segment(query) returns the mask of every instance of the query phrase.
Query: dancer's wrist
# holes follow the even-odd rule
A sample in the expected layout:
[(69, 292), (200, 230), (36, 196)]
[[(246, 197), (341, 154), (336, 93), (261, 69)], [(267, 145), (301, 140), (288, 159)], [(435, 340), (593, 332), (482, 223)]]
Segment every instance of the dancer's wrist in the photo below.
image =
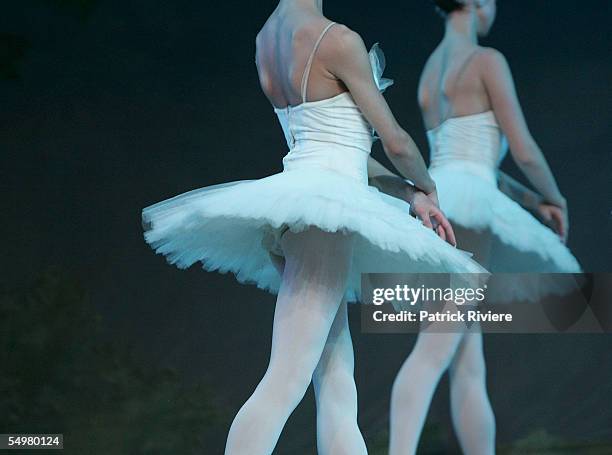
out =
[(524, 208), (525, 207), (530, 210), (537, 210), (542, 205), (547, 203), (544, 197), (534, 192), (526, 192), (523, 197)]
[(566, 210), (567, 208), (567, 200), (560, 194), (556, 196), (556, 197), (548, 199), (543, 199), (542, 203), (553, 205), (560, 208), (561, 209)]
[(438, 195), (437, 190), (435, 190), (428, 193), (426, 193), (426, 195), (435, 205), (438, 209), (440, 207)]
[(424, 184), (419, 187), (420, 190), (428, 196), (433, 193), (437, 193), (437, 190), (436, 185), (434, 180), (430, 178), (428, 181), (424, 182)]

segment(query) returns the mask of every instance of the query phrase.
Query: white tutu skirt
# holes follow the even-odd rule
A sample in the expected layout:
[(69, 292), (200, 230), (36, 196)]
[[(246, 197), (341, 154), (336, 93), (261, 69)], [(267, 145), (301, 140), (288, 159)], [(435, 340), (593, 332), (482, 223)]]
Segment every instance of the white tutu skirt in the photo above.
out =
[[(576, 288), (573, 278), (554, 274), (581, 273), (581, 268), (577, 260), (553, 231), (544, 225), (531, 214), (499, 190), (494, 179), (479, 173), (476, 166), (473, 173), (466, 163), (431, 168), (430, 172), (436, 183), (441, 207), (453, 225), (480, 235), (472, 236), (467, 244), (458, 236), (459, 247), (477, 252), (481, 249), (488, 251), (487, 257), (479, 261), (494, 275), (488, 280), (489, 287), (497, 286), (496, 301), (508, 301), (539, 300), (548, 295), (563, 295)], [(483, 245), (474, 245), (474, 238), (479, 238)]]
[(288, 170), (257, 180), (244, 180), (205, 187), (188, 192), (145, 208), (142, 214), (145, 240), (159, 253), (165, 255), (169, 263), (184, 269), (199, 261), (205, 270), (234, 273), (239, 282), (256, 284), (260, 288), (274, 293), (278, 292), (281, 279), (270, 258), (270, 252), (282, 255), (279, 242), (280, 234), (286, 229), (299, 233), (312, 225), (329, 232), (353, 233), (355, 237), (351, 267), (345, 297), (349, 302), (360, 301), (361, 274), (371, 272), (438, 272), (487, 273), (484, 269), (470, 259), (468, 254), (445, 243), (431, 230), (409, 215), (409, 204), (383, 193), (359, 180), (320, 168)]

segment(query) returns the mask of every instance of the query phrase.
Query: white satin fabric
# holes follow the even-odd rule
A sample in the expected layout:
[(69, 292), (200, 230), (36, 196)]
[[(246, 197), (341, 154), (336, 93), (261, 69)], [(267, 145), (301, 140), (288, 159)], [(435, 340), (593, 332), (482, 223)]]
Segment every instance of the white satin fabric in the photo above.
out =
[(507, 142), (501, 132), (493, 111), (487, 111), (482, 113), (459, 117), (450, 118), (437, 127), (427, 132), (431, 154), (431, 161), (430, 168), (434, 169), (446, 166), (451, 166), (463, 171), (474, 173), (493, 184), (497, 185), (497, 171), (500, 164), (507, 152)]
[(282, 127), (289, 149), (283, 160), (284, 171), (319, 168), (333, 171), (367, 184), (367, 161), (374, 138), (372, 129), (353, 100), (349, 92), (344, 92), (337, 96), (320, 101), (308, 102), (296, 106), (283, 109), (274, 108)]

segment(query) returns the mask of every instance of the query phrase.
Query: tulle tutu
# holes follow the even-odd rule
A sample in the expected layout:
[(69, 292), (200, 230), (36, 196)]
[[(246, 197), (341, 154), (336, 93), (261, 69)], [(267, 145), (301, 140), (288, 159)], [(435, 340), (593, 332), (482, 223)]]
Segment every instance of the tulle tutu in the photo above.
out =
[(352, 263), (345, 298), (350, 302), (360, 300), (360, 274), (370, 272), (441, 272), (486, 273), (484, 269), (469, 259), (467, 254), (441, 241), (434, 232), (409, 215), (409, 204), (379, 191), (356, 179), (320, 168), (288, 170), (257, 180), (244, 180), (196, 189), (150, 206), (142, 210), (146, 241), (159, 253), (165, 255), (169, 262), (184, 269), (198, 262), (208, 271), (233, 272), (239, 282), (256, 284), (260, 288), (277, 294), (280, 284), (280, 277), (270, 260), (269, 253), (282, 254), (279, 243), (280, 233), (286, 228), (298, 233), (312, 225), (329, 232), (355, 233)]
[[(466, 228), (482, 235), (482, 242), (489, 242), (490, 254), (486, 262), (481, 264), (494, 275), (489, 281), (490, 286), (497, 286), (496, 301), (537, 300), (549, 295), (563, 295), (577, 288), (573, 278), (551, 275), (556, 273), (561, 274), (581, 273), (581, 268), (577, 260), (552, 230), (545, 226), (531, 214), (499, 190), (495, 182), (481, 174), (477, 166), (473, 166), (474, 170), (470, 172), (470, 163), (457, 163), (457, 165), (447, 165), (430, 169), (431, 174), (436, 182), (441, 207), (453, 224)], [(470, 249), (471, 245), (463, 245), (460, 242), (459, 247)]]
[[(274, 110), (279, 119), (289, 150), (283, 159), (283, 172), (262, 179), (231, 182), (194, 190), (145, 208), (142, 214), (146, 240), (157, 252), (166, 256), (169, 262), (183, 269), (199, 261), (207, 271), (234, 272), (239, 282), (256, 284), (260, 288), (277, 294), (282, 279), (270, 259), (270, 254), (283, 255), (280, 239), (284, 231), (300, 232), (312, 227), (354, 236), (353, 250), (345, 296), (348, 302), (361, 301), (361, 273), (376, 272), (461, 272), (467, 285), (481, 281), (465, 274), (486, 274), (485, 270), (469, 258), (469, 254), (451, 247), (409, 214), (409, 204), (368, 186), (367, 163), (372, 144), (375, 139), (374, 132), (349, 92), (318, 101), (307, 101), (303, 90), (303, 103)], [(373, 77), (379, 90), (384, 91), (393, 81), (382, 77), (385, 64), (384, 54), (378, 45), (374, 45), (369, 54)]]
[(467, 231), (458, 237), (459, 246), (475, 252), (478, 261), (494, 275), (489, 278), (488, 300), (497, 302), (518, 301), (535, 302), (552, 295), (563, 295), (577, 288), (573, 277), (551, 274), (580, 273), (580, 266), (571, 253), (552, 230), (542, 224), (532, 215), (498, 189), (497, 175), (501, 163), (508, 151), (508, 143), (501, 129), (493, 110), (484, 112), (448, 118), (437, 127), (427, 131), (431, 154), (430, 173), (436, 184), (442, 209), (454, 225)]

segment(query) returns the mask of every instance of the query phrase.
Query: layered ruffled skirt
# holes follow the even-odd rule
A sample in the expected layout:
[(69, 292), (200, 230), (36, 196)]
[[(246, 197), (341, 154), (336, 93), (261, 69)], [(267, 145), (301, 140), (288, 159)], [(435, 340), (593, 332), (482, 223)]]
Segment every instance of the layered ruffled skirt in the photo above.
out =
[(453, 225), (472, 233), (466, 243), (458, 234), (459, 247), (474, 251), (487, 251), (478, 259), (493, 275), (488, 282), (491, 287), (497, 285), (496, 301), (513, 301), (536, 300), (552, 294), (562, 295), (576, 288), (572, 277), (553, 275), (578, 273), (582, 270), (577, 260), (554, 232), (544, 225), (531, 214), (499, 190), (492, 174), (481, 171), (478, 164), (457, 162), (452, 164), (431, 168), (430, 172), (436, 183), (441, 207)]
[(345, 297), (349, 302), (361, 300), (361, 273), (382, 272), (410, 273), (414, 272), (485, 273), (484, 269), (470, 259), (469, 255), (445, 243), (431, 230), (409, 215), (409, 203), (384, 194), (360, 180), (323, 168), (299, 168), (281, 172), (258, 180), (245, 180), (215, 185), (193, 190), (145, 208), (142, 213), (145, 240), (160, 254), (165, 255), (168, 261), (180, 268), (186, 268), (198, 262), (208, 271), (233, 272), (239, 282), (253, 284), (272, 293), (278, 293), (281, 279), (270, 258), (270, 253), (283, 255), (279, 240), (284, 229), (299, 232), (313, 226), (325, 231), (350, 233), (354, 235), (353, 254)]

